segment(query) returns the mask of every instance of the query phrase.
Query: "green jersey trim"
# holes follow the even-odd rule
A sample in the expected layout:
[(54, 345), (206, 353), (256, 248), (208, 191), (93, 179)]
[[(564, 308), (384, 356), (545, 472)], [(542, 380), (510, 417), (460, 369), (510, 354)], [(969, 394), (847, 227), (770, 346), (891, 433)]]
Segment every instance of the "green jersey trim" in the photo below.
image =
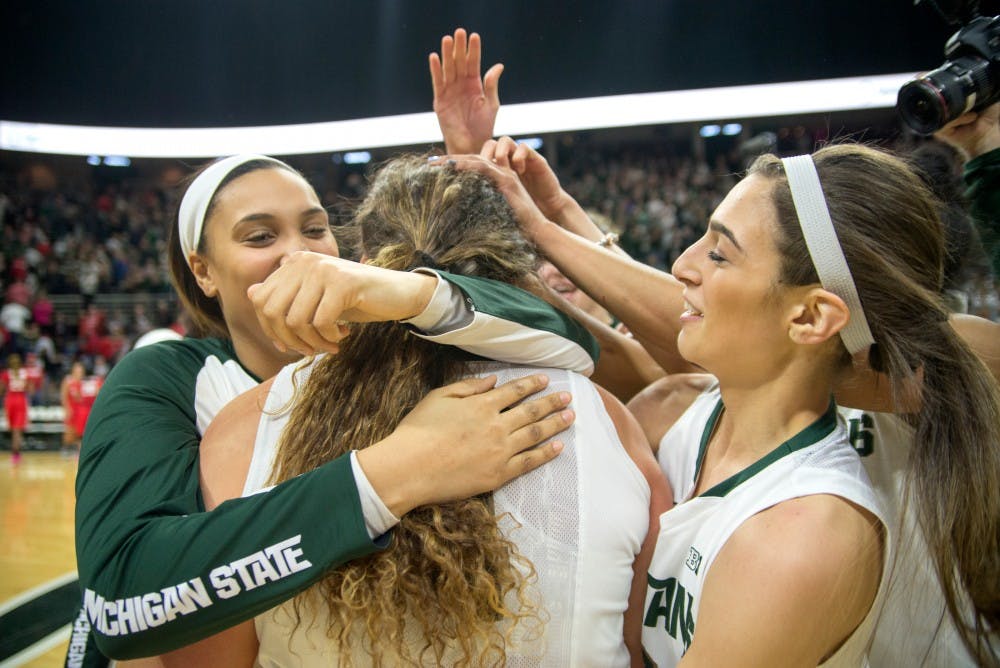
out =
[(511, 285), (481, 278), (456, 275), (443, 271), (439, 271), (440, 276), (458, 287), (476, 311), (505, 320), (522, 324), (532, 329), (550, 333), (577, 345), (595, 364), (599, 357), (600, 348), (596, 339), (577, 321), (536, 296)]
[[(833, 432), (837, 424), (836, 406), (832, 398), (825, 413), (804, 429), (749, 466), (699, 495), (701, 497), (722, 497), (775, 462), (792, 453), (815, 444)], [(709, 442), (724, 409), (723, 403), (720, 397), (707, 422), (701, 439), (694, 476), (694, 481), (698, 479)]]

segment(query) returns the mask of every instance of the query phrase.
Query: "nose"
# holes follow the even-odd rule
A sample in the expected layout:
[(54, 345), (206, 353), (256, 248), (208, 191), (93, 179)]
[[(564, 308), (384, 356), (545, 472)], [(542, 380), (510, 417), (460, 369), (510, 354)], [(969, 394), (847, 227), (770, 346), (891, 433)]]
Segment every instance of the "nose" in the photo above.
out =
[(700, 273), (698, 272), (695, 257), (699, 243), (697, 242), (687, 248), (677, 259), (672, 266), (671, 272), (673, 276), (683, 283), (688, 284), (697, 284), (700, 280)]
[(284, 242), (282, 250), (282, 258), (285, 259), (294, 253), (300, 251), (306, 251), (310, 250), (307, 238), (301, 234), (291, 234), (293, 235), (288, 235)]

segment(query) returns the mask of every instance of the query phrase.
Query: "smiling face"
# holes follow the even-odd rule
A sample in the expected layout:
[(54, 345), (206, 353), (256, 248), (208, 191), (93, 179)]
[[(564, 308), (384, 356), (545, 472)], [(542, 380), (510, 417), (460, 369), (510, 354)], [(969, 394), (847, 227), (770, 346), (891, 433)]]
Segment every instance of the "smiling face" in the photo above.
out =
[(247, 293), (249, 287), (264, 280), (279, 266), (283, 257), (296, 251), (305, 250), (337, 256), (338, 248), (330, 229), (328, 216), (311, 186), (299, 175), (282, 168), (257, 169), (238, 177), (227, 184), (217, 193), (203, 232), (205, 253), (192, 254), (191, 266), (199, 286), (206, 295), (219, 300), (230, 336), (253, 340), (270, 351), (274, 349), (263, 335)]
[(678, 347), (683, 357), (724, 379), (741, 382), (763, 377), (788, 360), (794, 347), (788, 335), (792, 291), (779, 285), (780, 258), (775, 245), (776, 213), (770, 196), (772, 184), (762, 176), (750, 176), (733, 188), (714, 213), (704, 236), (687, 249), (675, 263), (671, 273), (685, 285), (686, 308), (682, 316)]

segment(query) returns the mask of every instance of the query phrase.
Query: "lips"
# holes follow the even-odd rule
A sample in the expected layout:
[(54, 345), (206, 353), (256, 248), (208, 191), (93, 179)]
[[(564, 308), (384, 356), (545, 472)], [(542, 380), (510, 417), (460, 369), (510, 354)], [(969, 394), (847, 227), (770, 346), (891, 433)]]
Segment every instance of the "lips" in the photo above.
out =
[(685, 308), (681, 315), (682, 318), (690, 318), (699, 317), (703, 316), (703, 313), (690, 304), (686, 299), (684, 303)]

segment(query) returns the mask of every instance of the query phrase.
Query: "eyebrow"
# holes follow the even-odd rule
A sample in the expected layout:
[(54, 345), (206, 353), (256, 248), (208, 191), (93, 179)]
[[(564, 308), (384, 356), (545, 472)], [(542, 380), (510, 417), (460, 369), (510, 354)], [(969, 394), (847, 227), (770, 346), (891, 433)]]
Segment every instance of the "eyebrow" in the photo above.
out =
[(709, 229), (713, 231), (721, 234), (727, 237), (731, 242), (740, 252), (745, 254), (745, 251), (737, 240), (732, 230), (720, 222), (714, 220), (709, 222)]
[[(271, 220), (275, 218), (275, 216), (268, 213), (252, 213), (241, 218), (237, 223), (252, 222)], [(325, 209), (321, 207), (312, 207), (302, 212), (299, 216), (301, 219), (305, 219), (320, 213), (326, 213)]]

